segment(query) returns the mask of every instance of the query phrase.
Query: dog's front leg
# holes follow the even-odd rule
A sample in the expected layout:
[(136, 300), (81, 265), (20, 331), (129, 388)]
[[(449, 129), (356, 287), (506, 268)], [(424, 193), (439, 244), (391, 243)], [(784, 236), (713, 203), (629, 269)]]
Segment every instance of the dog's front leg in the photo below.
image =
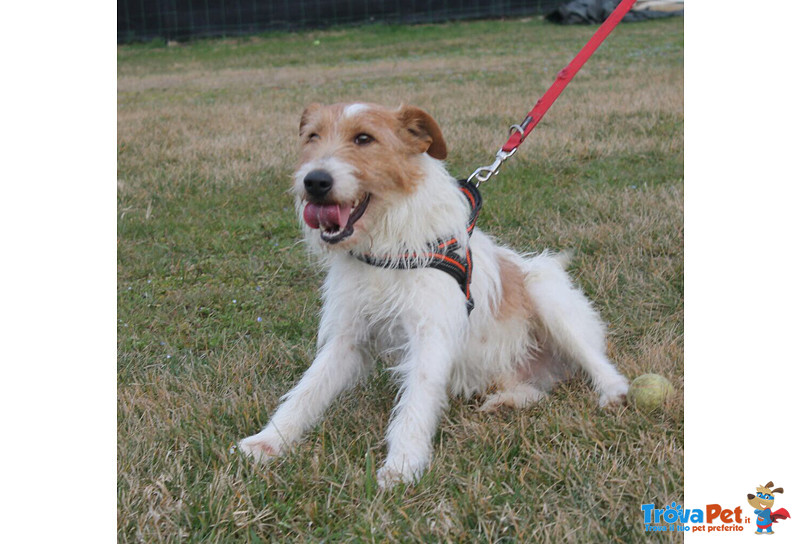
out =
[(285, 452), (295, 443), (301, 439), (305, 431), (317, 422), (337, 395), (354, 384), (366, 368), (363, 352), (356, 344), (352, 329), (339, 331), (321, 346), (315, 359), (296, 386), (282, 398), (282, 402), (267, 425), (261, 432), (240, 441), (239, 448), (246, 454), (261, 462), (266, 461)]
[(408, 351), (402, 363), (396, 369), (402, 378), (400, 396), (394, 410), (387, 434), (388, 451), (386, 461), (377, 474), (380, 487), (387, 488), (399, 482), (412, 483), (418, 479), (430, 463), (432, 452), (432, 440), (437, 429), (442, 412), (448, 404), (448, 385), (458, 344), (466, 327), (466, 314), (449, 320), (444, 315), (441, 321), (431, 317), (428, 323), (419, 323), (409, 335)]

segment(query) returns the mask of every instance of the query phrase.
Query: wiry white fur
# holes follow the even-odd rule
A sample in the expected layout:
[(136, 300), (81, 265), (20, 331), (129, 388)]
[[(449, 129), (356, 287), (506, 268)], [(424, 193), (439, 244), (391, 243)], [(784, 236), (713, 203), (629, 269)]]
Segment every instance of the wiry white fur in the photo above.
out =
[(360, 103), (355, 103), (347, 106), (343, 111), (343, 115), (347, 117), (350, 116), (354, 116), (368, 109), (369, 107), (368, 105)]
[[(497, 244), (477, 228), (469, 241), (474, 261), (472, 287), (475, 309), (468, 318), (463, 291), (450, 275), (431, 268), (402, 270), (373, 267), (354, 258), (349, 251), (385, 255), (422, 250), (429, 241), (454, 235), (465, 243), (468, 209), (454, 179), (446, 171), (442, 163), (422, 153), (424, 178), (412, 193), (396, 197), (370, 212), (369, 234), (346, 252), (320, 244), (318, 232), (305, 227), (308, 240), (323, 254), (328, 273), (324, 284), (317, 357), (296, 386), (284, 396), (279, 407), (263, 431), (240, 442), (241, 450), (262, 461), (281, 454), (301, 438), (304, 432), (317, 422), (334, 398), (371, 370), (376, 353), (394, 361), (391, 368), (400, 382), (400, 391), (387, 433), (388, 454), (378, 476), (382, 486), (417, 479), (431, 461), (433, 437), (449, 393), (467, 396), (486, 393), (494, 385), (498, 390), (486, 398), (483, 409), (506, 405), (522, 407), (538, 400), (556, 383), (580, 368), (589, 376), (602, 404), (618, 401), (627, 392), (627, 382), (606, 358), (604, 326), (596, 313), (564, 271), (564, 255), (522, 256)], [(523, 270), (525, 289), (533, 305), (532, 315), (499, 316), (504, 287), (501, 281), (501, 258)], [(296, 177), (296, 194), (302, 194), (302, 179), (308, 171), (324, 166), (333, 172), (338, 188), (348, 198), (354, 198), (359, 184), (353, 169), (334, 158), (326, 157), (301, 166)]]

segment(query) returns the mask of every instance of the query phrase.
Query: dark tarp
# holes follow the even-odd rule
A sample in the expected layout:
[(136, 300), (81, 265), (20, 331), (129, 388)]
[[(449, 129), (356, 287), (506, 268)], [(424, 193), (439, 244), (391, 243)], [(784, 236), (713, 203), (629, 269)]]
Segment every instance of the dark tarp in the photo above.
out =
[[(548, 21), (561, 24), (591, 24), (602, 23), (612, 12), (620, 2), (620, 0), (571, 0), (561, 5), (545, 16)], [(683, 10), (669, 11), (662, 11), (646, 9), (628, 11), (622, 22), (632, 22), (679, 15), (683, 15)]]

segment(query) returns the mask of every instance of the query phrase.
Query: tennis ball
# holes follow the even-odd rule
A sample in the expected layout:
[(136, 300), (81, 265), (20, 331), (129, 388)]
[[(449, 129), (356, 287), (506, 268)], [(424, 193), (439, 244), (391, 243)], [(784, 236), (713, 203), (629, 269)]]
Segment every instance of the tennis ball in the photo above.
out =
[(634, 407), (642, 411), (648, 412), (652, 412), (664, 406), (667, 400), (675, 391), (671, 383), (664, 377), (657, 374), (645, 374), (638, 377), (631, 382), (627, 395), (628, 400), (632, 403)]

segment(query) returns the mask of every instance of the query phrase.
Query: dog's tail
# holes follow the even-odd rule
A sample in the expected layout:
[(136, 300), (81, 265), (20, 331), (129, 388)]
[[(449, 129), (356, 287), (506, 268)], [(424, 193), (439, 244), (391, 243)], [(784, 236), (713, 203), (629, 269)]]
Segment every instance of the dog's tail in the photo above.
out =
[(529, 280), (538, 280), (544, 277), (559, 278), (568, 282), (570, 281), (566, 275), (566, 271), (574, 255), (574, 251), (570, 250), (555, 252), (545, 250), (538, 254), (529, 254), (525, 256), (525, 269), (528, 275)]
[(544, 249), (541, 253), (527, 253), (522, 255), (528, 262), (553, 262), (558, 265), (561, 269), (566, 270), (575, 255), (575, 250), (570, 249), (554, 252), (548, 249)]
[(566, 269), (569, 265), (573, 258), (575, 254), (574, 250), (570, 249), (567, 250), (563, 250), (555, 254), (550, 255), (562, 268)]

